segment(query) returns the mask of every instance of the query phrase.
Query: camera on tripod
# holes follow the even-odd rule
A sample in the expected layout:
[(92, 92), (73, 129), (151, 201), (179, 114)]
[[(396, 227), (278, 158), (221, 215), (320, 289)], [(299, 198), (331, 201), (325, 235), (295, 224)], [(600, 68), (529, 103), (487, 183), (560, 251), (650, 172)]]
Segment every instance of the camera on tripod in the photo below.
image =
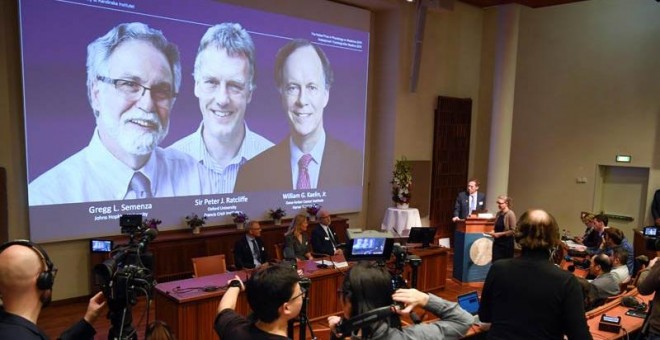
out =
[(116, 246), (111, 252), (110, 258), (95, 266), (93, 270), (96, 280), (107, 300), (109, 308), (108, 318), (112, 322), (107, 339), (136, 339), (137, 335), (132, 325), (131, 307), (136, 304), (138, 296), (145, 295), (149, 299), (156, 283), (153, 276), (153, 256), (147, 249), (149, 243), (156, 238), (158, 230), (142, 226), (142, 215), (122, 215), (120, 219), (121, 233), (129, 235), (129, 243)]

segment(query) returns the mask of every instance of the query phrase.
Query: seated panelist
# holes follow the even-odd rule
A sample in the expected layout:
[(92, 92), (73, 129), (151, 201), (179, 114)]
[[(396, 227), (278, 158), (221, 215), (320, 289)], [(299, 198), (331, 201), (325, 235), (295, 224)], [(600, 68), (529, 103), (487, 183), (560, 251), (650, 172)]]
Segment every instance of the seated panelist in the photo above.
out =
[(291, 259), (295, 258), (299, 260), (305, 260), (312, 259), (312, 250), (309, 241), (307, 231), (308, 223), (306, 214), (297, 214), (292, 221), (292, 228), (285, 235), (285, 247), (283, 253), (284, 259)]

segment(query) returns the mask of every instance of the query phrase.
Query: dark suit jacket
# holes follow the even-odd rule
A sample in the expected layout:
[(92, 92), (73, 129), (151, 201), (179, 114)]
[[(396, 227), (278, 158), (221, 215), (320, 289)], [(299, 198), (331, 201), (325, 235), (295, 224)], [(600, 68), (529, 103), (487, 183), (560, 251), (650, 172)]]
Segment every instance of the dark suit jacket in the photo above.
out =
[[(289, 139), (288, 135), (284, 140), (243, 164), (239, 171), (234, 192), (242, 192), (268, 190), (293, 190), (292, 183), (292, 171), (290, 161)], [(356, 186), (361, 186), (363, 169), (362, 164), (362, 155), (358, 151), (326, 134), (326, 139), (317, 188)], [(267, 172), (267, 176), (263, 175)]]
[[(254, 259), (251, 248), (248, 244), (247, 238), (248, 237), (244, 236), (237, 240), (234, 246), (234, 260), (236, 269), (241, 269), (246, 268), (251, 269), (255, 267), (254, 263)], [(268, 255), (266, 250), (262, 239), (259, 237), (255, 239), (260, 250), (261, 257), (260, 261), (262, 264), (268, 262)]]
[[(455, 217), (459, 217), (460, 219), (464, 219), (470, 214), (469, 207), (469, 194), (465, 191), (458, 193), (455, 204), (453, 215)], [(485, 209), (486, 205), (486, 198), (485, 194), (477, 191), (477, 210), (481, 209)]]
[(561, 269), (548, 260), (548, 251), (544, 249), (531, 251), (523, 248), (521, 256), (513, 259), (503, 259), (493, 263), (487, 275), (482, 293), (479, 317), (482, 322), (491, 322), (492, 326), (488, 333), (488, 339), (502, 340), (517, 339), (563, 339), (565, 334), (570, 339), (591, 339), (585, 316), (582, 291), (577, 279), (572, 273)]
[[(321, 225), (319, 224), (312, 230), (311, 237), (311, 242), (312, 248), (314, 253), (333, 255), (334, 253), (333, 246), (331, 241)], [(334, 232), (329, 225), (329, 231), (331, 232), (335, 242), (338, 242), (337, 236), (335, 232)]]

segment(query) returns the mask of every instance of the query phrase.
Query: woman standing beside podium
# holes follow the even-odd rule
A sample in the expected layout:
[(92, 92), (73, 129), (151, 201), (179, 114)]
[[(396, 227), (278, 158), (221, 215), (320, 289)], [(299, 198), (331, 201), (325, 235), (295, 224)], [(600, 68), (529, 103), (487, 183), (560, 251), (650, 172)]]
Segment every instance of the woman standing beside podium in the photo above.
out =
[(516, 218), (515, 214), (511, 209), (511, 198), (505, 195), (501, 195), (497, 197), (498, 211), (496, 215), (496, 219), (493, 232), (487, 233), (494, 238), (492, 249), (492, 262), (506, 258), (512, 258), (514, 253), (514, 229), (516, 225)]

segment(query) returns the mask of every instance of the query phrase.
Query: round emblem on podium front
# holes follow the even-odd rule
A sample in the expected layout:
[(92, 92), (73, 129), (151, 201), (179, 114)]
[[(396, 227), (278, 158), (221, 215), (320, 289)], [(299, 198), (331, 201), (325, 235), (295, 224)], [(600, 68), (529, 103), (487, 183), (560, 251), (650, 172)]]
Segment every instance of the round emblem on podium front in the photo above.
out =
[(483, 266), (491, 262), (492, 258), (492, 247), (493, 243), (491, 239), (485, 238), (480, 238), (472, 243), (469, 253), (470, 258), (473, 263), (477, 265)]

